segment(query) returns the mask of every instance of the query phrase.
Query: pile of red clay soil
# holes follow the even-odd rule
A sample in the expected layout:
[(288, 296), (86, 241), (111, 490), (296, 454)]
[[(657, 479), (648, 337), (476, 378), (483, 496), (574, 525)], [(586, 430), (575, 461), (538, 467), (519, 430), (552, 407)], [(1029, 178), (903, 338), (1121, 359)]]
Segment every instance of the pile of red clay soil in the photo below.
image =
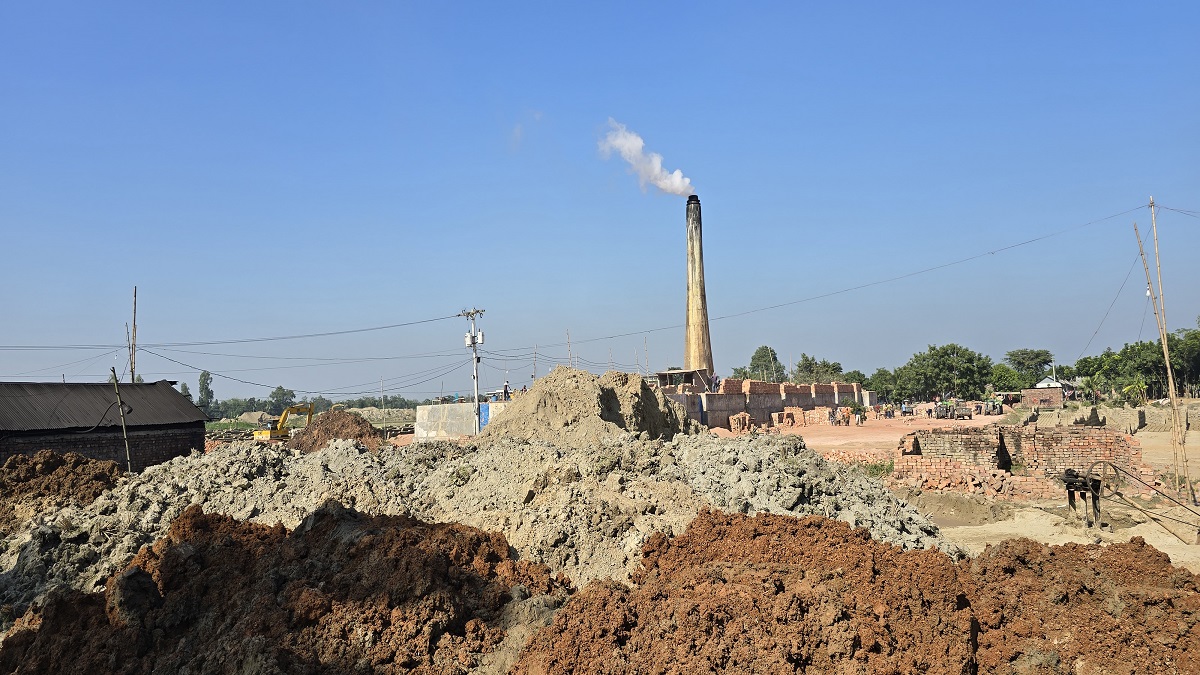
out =
[(327, 503), (289, 534), (282, 526), (269, 527), (206, 514), (193, 505), (174, 521), (167, 536), (139, 553), (125, 571), (110, 577), (104, 593), (54, 592), (17, 622), (0, 649), (0, 673), (284, 672), (289, 673), (460, 673), (474, 666), (505, 637), (497, 622), (512, 599), (553, 593), (561, 603), (568, 590), (562, 578), (552, 578), (546, 566), (512, 560), (504, 536), (456, 524), (428, 524), (402, 517), (370, 517)]
[(59, 454), (49, 450), (42, 450), (31, 456), (16, 455), (9, 458), (0, 469), (0, 536), (11, 534), (25, 521), (36, 514), (52, 512), (70, 503), (86, 506), (117, 482), (121, 472), (116, 462), (91, 459), (76, 453)]
[(1071, 544), (1048, 546), (1026, 539), (1009, 540), (989, 548), (977, 558), (963, 564), (972, 609), (980, 626), (977, 656), (980, 672), (1015, 673), (1200, 673), (1200, 577), (1171, 565), (1168, 556), (1135, 537), (1128, 543), (1103, 546)]
[(1200, 673), (1200, 596), (1195, 575), (1171, 566), (1165, 556), (1138, 540), (1122, 545), (1049, 547), (1019, 539), (991, 549), (977, 560), (956, 564), (938, 551), (906, 551), (871, 540), (865, 531), (829, 519), (702, 512), (683, 535), (673, 540), (657, 535), (644, 546), (644, 568), (633, 588), (613, 582), (590, 583), (557, 614), (552, 625), (533, 636), (516, 668), (517, 673), (732, 672), (1029, 673)]
[(303, 429), (293, 433), (288, 443), (289, 447), (308, 453), (320, 451), (332, 440), (339, 439), (354, 440), (373, 452), (377, 450), (383, 441), (379, 433), (363, 416), (339, 410), (319, 414)]

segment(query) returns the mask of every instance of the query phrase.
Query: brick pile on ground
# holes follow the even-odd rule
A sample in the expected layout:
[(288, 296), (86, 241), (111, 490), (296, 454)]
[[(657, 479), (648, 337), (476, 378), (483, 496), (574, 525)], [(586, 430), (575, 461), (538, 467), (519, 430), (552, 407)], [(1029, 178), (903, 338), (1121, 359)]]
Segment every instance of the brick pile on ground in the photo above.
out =
[(164, 538), (140, 552), (127, 569), (108, 578), (103, 592), (56, 591), (50, 594), (11, 631), (0, 650), (0, 673), (97, 673), (184, 672), (461, 673), (489, 663), (502, 668), (516, 653), (504, 654), (505, 620), (530, 621), (529, 611), (550, 610), (565, 600), (569, 588), (541, 565), (513, 560), (503, 536), (459, 525), (432, 525), (402, 517), (371, 517), (327, 504), (291, 531), (205, 514), (194, 505), (177, 518)]
[(599, 377), (585, 371), (560, 366), (534, 384), (532, 388), (509, 403), (484, 429), (481, 438), (505, 437), (529, 441), (543, 441), (566, 446), (594, 444), (607, 437), (617, 436), (625, 432), (652, 438), (671, 438), (678, 434), (697, 433), (701, 427), (688, 418), (683, 408), (656, 389), (651, 389), (638, 375), (611, 371)]
[(294, 431), (288, 442), (289, 447), (305, 452), (315, 452), (324, 448), (331, 440), (354, 440), (372, 451), (377, 450), (383, 441), (380, 435), (367, 419), (360, 415), (339, 410), (334, 410), (315, 416), (310, 424), (300, 430)]
[(76, 453), (59, 454), (49, 450), (42, 450), (31, 456), (19, 455), (10, 457), (0, 469), (0, 536), (12, 533), (33, 516), (58, 509), (68, 504), (86, 505), (115, 484), (122, 471), (115, 462), (91, 459)]
[(1046, 546), (1027, 540), (1012, 540), (990, 549), (974, 561), (955, 563), (938, 551), (905, 551), (871, 540), (865, 532), (826, 519), (702, 512), (680, 538), (654, 537), (644, 548), (644, 567), (631, 586), (610, 581), (590, 583), (558, 612), (552, 625), (534, 635), (514, 670), (518, 673), (731, 672), (834, 672), (1054, 674), (1081, 673), (1200, 673), (1200, 577), (1171, 566), (1166, 556), (1136, 538), (1127, 544)]

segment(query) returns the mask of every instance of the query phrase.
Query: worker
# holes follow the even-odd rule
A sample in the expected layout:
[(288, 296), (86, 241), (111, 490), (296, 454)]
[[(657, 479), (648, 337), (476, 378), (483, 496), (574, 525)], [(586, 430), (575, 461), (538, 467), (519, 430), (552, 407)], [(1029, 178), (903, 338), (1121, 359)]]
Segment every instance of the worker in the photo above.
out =
[(506, 380), (503, 386), (503, 400), (506, 401), (510, 400), (510, 386), (508, 381)]

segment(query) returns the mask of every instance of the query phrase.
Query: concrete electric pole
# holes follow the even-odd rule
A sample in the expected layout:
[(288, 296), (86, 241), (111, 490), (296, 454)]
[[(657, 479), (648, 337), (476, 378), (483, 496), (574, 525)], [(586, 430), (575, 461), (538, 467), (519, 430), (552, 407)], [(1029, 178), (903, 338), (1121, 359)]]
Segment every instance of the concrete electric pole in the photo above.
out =
[(471, 309), (473, 310), (464, 310), (458, 315), (469, 319), (471, 327), (469, 332), (465, 336), (465, 345), (472, 350), (473, 381), (475, 429), (475, 435), (479, 434), (481, 430), (481, 423), (479, 397), (478, 370), (479, 359), (478, 352), (478, 346), (484, 343), (484, 333), (476, 329), (476, 318), (483, 315), (485, 310)]

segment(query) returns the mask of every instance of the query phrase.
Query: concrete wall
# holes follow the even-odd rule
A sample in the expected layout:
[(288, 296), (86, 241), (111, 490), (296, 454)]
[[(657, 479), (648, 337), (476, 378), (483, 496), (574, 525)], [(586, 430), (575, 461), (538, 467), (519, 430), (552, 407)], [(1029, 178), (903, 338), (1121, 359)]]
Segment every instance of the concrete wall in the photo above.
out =
[(861, 390), (860, 394), (862, 406), (863, 405), (867, 407), (872, 407), (878, 404), (878, 398), (876, 392), (868, 390)]
[[(42, 449), (48, 449), (59, 453), (74, 452), (94, 459), (115, 461), (122, 470), (127, 467), (124, 438), (119, 428), (105, 428), (85, 433), (55, 433), (17, 434), (0, 438), (0, 466), (10, 457), (19, 454), (31, 455)], [(189, 453), (193, 450), (204, 451), (204, 422), (162, 427), (134, 427), (129, 429), (129, 455), (133, 470), (137, 471)]]
[(751, 416), (755, 424), (765, 426), (770, 424), (772, 413), (779, 413), (784, 411), (783, 400), (776, 389), (775, 393), (746, 394), (746, 410)]
[(735, 394), (704, 393), (700, 395), (703, 419), (702, 423), (709, 427), (716, 427), (729, 428), (728, 417), (732, 415), (744, 412), (746, 407), (746, 400), (744, 395), (739, 393)]
[(701, 396), (695, 393), (666, 393), (667, 397), (683, 406), (689, 418), (699, 423), (703, 424), (703, 412)]
[(836, 407), (835, 390), (833, 384), (812, 384), (813, 406)]
[[(443, 439), (474, 435), (474, 405), (469, 403), (463, 403), (417, 406), (415, 429), (415, 439), (422, 440)], [(508, 402), (489, 402), (480, 404), (481, 428), (487, 425), (491, 418), (503, 411)]]

